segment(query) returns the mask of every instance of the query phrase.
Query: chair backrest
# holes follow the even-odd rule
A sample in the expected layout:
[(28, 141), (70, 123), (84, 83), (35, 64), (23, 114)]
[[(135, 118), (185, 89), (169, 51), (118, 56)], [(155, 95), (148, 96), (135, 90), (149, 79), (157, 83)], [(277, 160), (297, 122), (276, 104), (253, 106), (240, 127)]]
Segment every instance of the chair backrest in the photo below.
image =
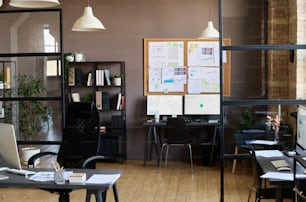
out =
[(283, 144), (267, 145), (262, 145), (264, 144), (258, 145), (250, 145), (245, 142), (248, 140), (265, 139), (267, 135), (262, 133), (259, 134), (255, 133), (237, 133), (234, 135), (236, 144), (238, 147), (238, 148), (246, 150), (251, 150), (252, 148), (258, 150), (272, 149), (279, 150), (284, 150), (284, 148)]
[(66, 122), (61, 146), (60, 147), (58, 155), (58, 162), (65, 167), (76, 168), (80, 168), (84, 160), (91, 156), (97, 155), (99, 150), (100, 138), (100, 126), (99, 113), (96, 107), (93, 103), (78, 102), (74, 102), (69, 104), (66, 114)]
[(178, 117), (176, 118), (168, 118), (167, 122), (167, 126), (165, 132), (165, 139), (169, 140), (170, 141), (183, 141), (189, 138), (190, 139), (186, 122), (183, 118)]

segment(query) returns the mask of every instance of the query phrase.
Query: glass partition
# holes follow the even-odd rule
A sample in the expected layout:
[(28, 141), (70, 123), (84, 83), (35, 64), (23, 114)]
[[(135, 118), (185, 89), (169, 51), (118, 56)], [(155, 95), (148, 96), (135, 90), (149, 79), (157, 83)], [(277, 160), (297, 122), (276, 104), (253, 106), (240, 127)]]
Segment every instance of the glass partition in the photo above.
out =
[(60, 33), (60, 17), (59, 12), (41, 11), (33, 11), (29, 12), (0, 12), (0, 24), (1, 28), (0, 37), (0, 54), (3, 53), (59, 53)]

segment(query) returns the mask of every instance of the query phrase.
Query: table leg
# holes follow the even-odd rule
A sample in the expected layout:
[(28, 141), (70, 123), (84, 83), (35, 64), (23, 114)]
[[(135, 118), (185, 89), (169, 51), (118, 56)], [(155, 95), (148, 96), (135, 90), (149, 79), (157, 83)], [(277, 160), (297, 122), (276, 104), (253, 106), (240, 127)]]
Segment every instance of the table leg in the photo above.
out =
[(155, 146), (156, 153), (157, 159), (157, 165), (158, 167), (160, 162), (159, 161), (160, 151), (161, 153), (159, 143), (157, 142), (159, 142), (158, 138), (159, 140), (158, 136), (157, 129), (155, 126), (153, 129), (153, 138)]
[(70, 201), (69, 194), (70, 193), (65, 192), (61, 192), (59, 196), (59, 202), (69, 202)]
[(276, 188), (276, 202), (282, 202), (282, 189), (283, 188), (280, 187)]
[(213, 165), (214, 154), (215, 144), (216, 146), (216, 141), (218, 126), (214, 126), (213, 133), (213, 137), (211, 145), (210, 161), (210, 163), (209, 161), (210, 165)]
[(145, 150), (144, 157), (144, 161), (143, 165), (145, 166), (146, 165), (146, 161), (148, 158), (148, 149), (149, 145), (151, 142), (151, 134), (152, 128), (151, 125), (148, 129), (148, 131), (145, 144)]

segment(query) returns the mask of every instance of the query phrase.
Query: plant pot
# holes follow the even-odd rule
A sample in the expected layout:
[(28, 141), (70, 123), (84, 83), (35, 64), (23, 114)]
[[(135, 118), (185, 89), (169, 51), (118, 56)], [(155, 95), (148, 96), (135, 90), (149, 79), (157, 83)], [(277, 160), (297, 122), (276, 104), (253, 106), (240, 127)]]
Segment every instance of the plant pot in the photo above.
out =
[(121, 78), (113, 78), (113, 82), (114, 86), (121, 86)]
[[(40, 153), (40, 149), (36, 147), (23, 147), (25, 148), (21, 148), (21, 163), (24, 165), (28, 165), (28, 162), (29, 158), (38, 153)], [(38, 158), (35, 162), (35, 165), (39, 164), (39, 160)]]

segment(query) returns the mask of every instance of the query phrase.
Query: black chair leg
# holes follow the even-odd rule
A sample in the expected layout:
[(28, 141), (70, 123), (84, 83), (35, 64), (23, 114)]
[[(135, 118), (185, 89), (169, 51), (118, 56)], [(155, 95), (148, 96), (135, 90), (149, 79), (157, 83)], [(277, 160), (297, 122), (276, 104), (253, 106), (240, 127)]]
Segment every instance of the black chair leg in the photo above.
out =
[(113, 184), (113, 192), (114, 194), (115, 202), (119, 202), (119, 199), (117, 189), (116, 184), (117, 183)]

